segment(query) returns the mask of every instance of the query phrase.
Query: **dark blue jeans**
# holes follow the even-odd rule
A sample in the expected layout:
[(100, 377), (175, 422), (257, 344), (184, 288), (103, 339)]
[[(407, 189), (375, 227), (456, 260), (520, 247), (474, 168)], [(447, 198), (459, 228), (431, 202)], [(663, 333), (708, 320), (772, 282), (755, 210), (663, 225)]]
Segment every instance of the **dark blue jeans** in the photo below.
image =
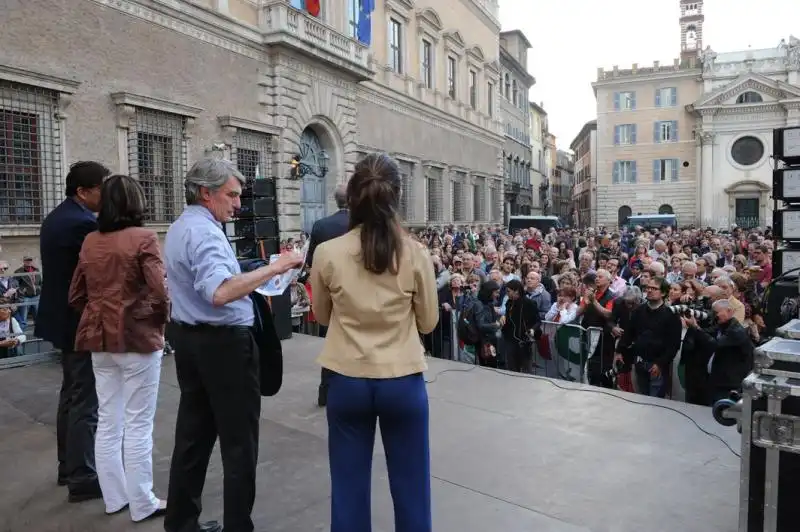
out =
[(331, 532), (371, 532), (371, 472), (376, 426), (379, 422), (386, 457), (390, 489), (394, 505), (396, 532), (432, 532), (429, 441), (429, 416), (427, 392), (422, 374), (386, 379), (351, 378), (332, 372), (329, 381), (327, 416), (329, 431), (329, 456), (332, 491), (331, 516)]

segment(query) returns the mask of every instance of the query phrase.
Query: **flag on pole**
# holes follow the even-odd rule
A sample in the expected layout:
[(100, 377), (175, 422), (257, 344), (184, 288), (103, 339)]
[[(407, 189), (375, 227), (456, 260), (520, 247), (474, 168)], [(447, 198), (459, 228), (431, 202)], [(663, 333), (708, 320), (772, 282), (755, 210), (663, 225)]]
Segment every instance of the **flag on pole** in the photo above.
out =
[(306, 8), (308, 13), (315, 17), (319, 17), (321, 10), (321, 0), (305, 0)]
[(360, 0), (360, 6), (357, 30), (357, 39), (361, 42), (367, 45), (371, 45), (371, 15), (375, 8), (375, 0)]

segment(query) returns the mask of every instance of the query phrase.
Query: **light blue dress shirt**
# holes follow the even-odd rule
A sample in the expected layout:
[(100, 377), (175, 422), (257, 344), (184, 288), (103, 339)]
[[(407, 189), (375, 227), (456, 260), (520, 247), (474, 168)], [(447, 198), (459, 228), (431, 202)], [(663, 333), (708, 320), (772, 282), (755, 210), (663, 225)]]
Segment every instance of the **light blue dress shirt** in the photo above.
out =
[(252, 326), (254, 322), (253, 304), (249, 296), (245, 297), (222, 306), (213, 306), (213, 294), (223, 282), (242, 272), (221, 224), (217, 222), (205, 207), (190, 204), (170, 227), (165, 240), (165, 260), (167, 276), (167, 284), (172, 305), (171, 316), (172, 320), (192, 325), (201, 324), (236, 326)]

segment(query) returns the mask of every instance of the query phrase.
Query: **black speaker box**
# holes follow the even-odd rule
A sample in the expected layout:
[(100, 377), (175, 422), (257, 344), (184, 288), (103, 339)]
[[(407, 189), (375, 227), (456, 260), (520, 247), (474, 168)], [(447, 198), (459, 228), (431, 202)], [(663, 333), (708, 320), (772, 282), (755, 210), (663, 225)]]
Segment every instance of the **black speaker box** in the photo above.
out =
[(291, 304), (290, 288), (288, 286), (286, 290), (283, 294), (277, 296), (273, 296), (269, 298), (273, 316), (275, 329), (279, 340), (285, 340), (292, 337)]
[(228, 233), (228, 237), (255, 239), (262, 239), (279, 238), (279, 230), (277, 218), (252, 218), (250, 219), (238, 219), (233, 222), (232, 234)]
[(275, 197), (243, 197), (241, 203), (241, 207), (237, 214), (237, 218), (246, 219), (261, 217), (275, 218), (277, 215), (277, 203)]
[(276, 185), (274, 179), (255, 179), (247, 182), (242, 191), (242, 198), (251, 197), (267, 197), (276, 198)]

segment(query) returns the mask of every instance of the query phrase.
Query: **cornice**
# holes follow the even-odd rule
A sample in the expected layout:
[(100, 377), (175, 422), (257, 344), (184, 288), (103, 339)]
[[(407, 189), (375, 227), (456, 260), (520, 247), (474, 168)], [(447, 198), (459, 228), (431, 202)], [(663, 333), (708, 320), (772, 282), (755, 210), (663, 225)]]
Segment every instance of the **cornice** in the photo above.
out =
[(235, 117), (230, 115), (225, 115), (223, 116), (218, 116), (219, 125), (224, 128), (227, 127), (231, 127), (242, 130), (252, 131), (264, 133), (270, 135), (280, 135), (282, 131), (281, 128), (263, 123), (247, 119)]
[(389, 152), (389, 156), (399, 161), (404, 162), (415, 164), (415, 165), (420, 164), (421, 160), (419, 157), (397, 152)]
[(443, 162), (431, 160), (422, 160), (421, 163), (423, 167), (431, 167), (436, 168), (442, 170), (444, 170), (448, 168), (447, 164)]
[(700, 79), (701, 69), (685, 70), (668, 70), (638, 75), (628, 75), (610, 79), (598, 80), (591, 83), (592, 87), (596, 89), (602, 87), (606, 87), (620, 85), (634, 84), (664, 80), (669, 80), (687, 78), (696, 78)]
[(202, 113), (204, 109), (175, 102), (158, 98), (126, 92), (111, 93), (112, 102), (118, 106), (127, 106), (143, 108), (155, 110), (191, 118), (195, 118)]
[(81, 83), (77, 81), (23, 68), (0, 64), (0, 78), (9, 81), (42, 88), (65, 94), (74, 94), (78, 89)]
[(184, 35), (222, 48), (234, 53), (262, 61), (266, 60), (266, 55), (263, 49), (263, 35), (258, 29), (189, 2), (174, 0), (89, 0), (95, 3), (162, 27), (170, 29)]

